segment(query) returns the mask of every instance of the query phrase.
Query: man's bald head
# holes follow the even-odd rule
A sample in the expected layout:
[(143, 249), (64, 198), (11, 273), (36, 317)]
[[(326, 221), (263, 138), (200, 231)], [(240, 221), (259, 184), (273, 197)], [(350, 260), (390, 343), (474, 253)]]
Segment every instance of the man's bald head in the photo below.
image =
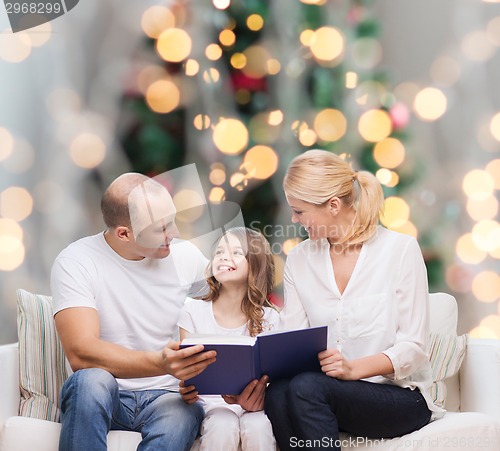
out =
[(135, 173), (124, 173), (113, 181), (106, 190), (101, 201), (101, 208), (103, 219), (107, 227), (114, 228), (121, 226), (131, 227), (129, 204), (129, 198), (130, 194), (133, 190), (151, 179), (143, 174)]

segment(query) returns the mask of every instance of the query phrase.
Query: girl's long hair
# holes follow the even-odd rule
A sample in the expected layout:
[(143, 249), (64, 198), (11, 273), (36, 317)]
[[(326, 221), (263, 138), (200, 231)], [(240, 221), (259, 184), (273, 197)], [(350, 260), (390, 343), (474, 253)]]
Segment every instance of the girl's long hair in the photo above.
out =
[[(274, 279), (275, 267), (269, 243), (261, 233), (244, 227), (231, 228), (223, 235), (222, 239), (228, 234), (234, 235), (240, 242), (246, 258), (248, 262), (248, 269), (247, 290), (245, 295), (241, 302), (241, 308), (248, 320), (248, 331), (251, 336), (255, 336), (263, 331), (263, 323), (264, 311), (263, 307), (274, 307), (269, 299), (274, 283)], [(221, 288), (221, 284), (215, 279), (212, 269), (212, 259), (209, 263), (206, 270), (207, 281), (209, 286), (209, 293), (200, 299), (215, 302), (219, 297)], [(215, 246), (221, 241), (219, 239)]]

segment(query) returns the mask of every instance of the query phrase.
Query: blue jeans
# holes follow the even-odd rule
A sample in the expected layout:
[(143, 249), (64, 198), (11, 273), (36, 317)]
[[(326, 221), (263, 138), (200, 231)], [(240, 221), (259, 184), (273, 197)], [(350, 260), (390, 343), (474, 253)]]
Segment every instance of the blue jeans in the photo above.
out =
[(59, 451), (99, 451), (107, 449), (107, 433), (111, 430), (135, 431), (141, 433), (142, 439), (138, 451), (167, 450), (176, 451), (189, 450), (197, 437), (203, 417), (203, 409), (198, 403), (190, 405), (184, 403), (178, 393), (164, 390), (120, 391), (116, 379), (105, 370), (94, 368), (80, 370), (71, 375), (64, 384), (61, 393), (61, 417), (62, 427), (59, 445)]
[(290, 380), (282, 380), (270, 383), (266, 392), (265, 410), (272, 424), (277, 443), (281, 451), (294, 450), (304, 445), (309, 449), (331, 449), (340, 451), (339, 440), (339, 431), (346, 432), (354, 436), (369, 437), (374, 439), (398, 437), (421, 428), (430, 421), (431, 413), (420, 391), (386, 384), (380, 384), (363, 381), (343, 381), (319, 373), (303, 373)]

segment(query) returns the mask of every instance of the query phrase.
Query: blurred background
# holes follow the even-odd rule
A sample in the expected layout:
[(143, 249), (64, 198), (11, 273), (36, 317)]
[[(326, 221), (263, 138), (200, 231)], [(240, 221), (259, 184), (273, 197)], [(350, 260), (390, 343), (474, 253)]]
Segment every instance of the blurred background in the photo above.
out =
[[(306, 235), (290, 223), (290, 213), (280, 186), (290, 159), (309, 148), (322, 148), (345, 156), (354, 168), (374, 172), (384, 187), (386, 198), (383, 226), (417, 237), (424, 253), (431, 291), (446, 291), (455, 295), (459, 304), (459, 332), (479, 337), (500, 338), (500, 226), (499, 221), (500, 151), (500, 3), (492, 0), (383, 0), (181, 0), (175, 1), (85, 0), (59, 19), (22, 32), (12, 34), (4, 5), (0, 6), (0, 343), (17, 341), (15, 289), (21, 288), (48, 295), (50, 267), (57, 254), (73, 240), (103, 230), (99, 207), (100, 196), (110, 181), (123, 172), (136, 171), (153, 176), (195, 162), (206, 198), (213, 204), (228, 200), (240, 205), (247, 226), (262, 231), (271, 243), (277, 266), (275, 303), (282, 304), (282, 273), (287, 252)], [(185, 192), (176, 199), (179, 209), (191, 193)]]

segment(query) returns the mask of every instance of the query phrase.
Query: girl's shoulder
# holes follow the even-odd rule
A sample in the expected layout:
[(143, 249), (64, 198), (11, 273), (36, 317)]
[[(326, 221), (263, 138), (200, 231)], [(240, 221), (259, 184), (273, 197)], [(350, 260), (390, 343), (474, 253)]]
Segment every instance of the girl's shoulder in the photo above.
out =
[(210, 308), (211, 302), (211, 301), (200, 300), (187, 297), (185, 302), (182, 308), (183, 310), (194, 313), (197, 312), (204, 311)]
[(271, 307), (264, 307), (263, 327), (264, 331), (273, 330), (278, 329), (279, 327), (280, 319), (279, 312), (275, 309)]

